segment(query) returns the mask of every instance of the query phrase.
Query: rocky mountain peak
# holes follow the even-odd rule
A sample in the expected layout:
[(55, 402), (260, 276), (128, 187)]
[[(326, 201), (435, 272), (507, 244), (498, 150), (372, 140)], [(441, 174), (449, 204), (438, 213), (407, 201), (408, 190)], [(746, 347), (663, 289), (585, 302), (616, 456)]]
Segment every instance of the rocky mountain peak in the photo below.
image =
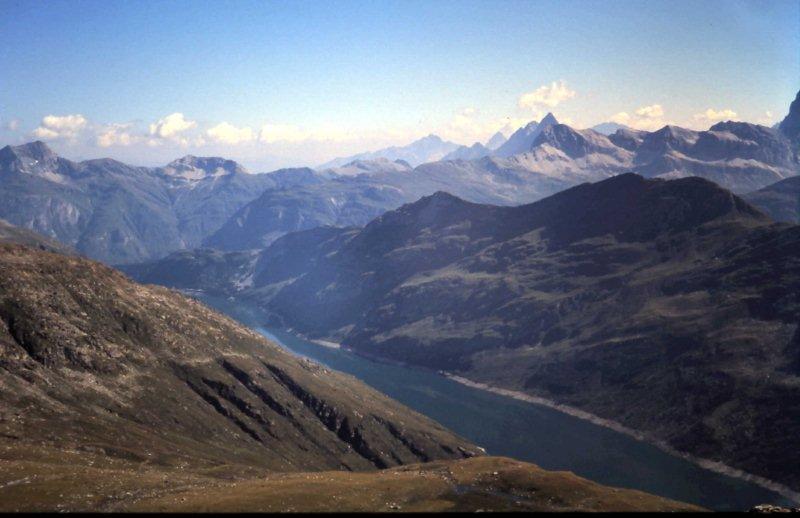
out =
[(43, 141), (36, 141), (17, 146), (7, 146), (0, 151), (0, 164), (6, 168), (16, 169), (19, 172), (41, 176), (53, 180), (60, 181), (59, 166), (59, 156), (54, 152)]
[(778, 127), (782, 134), (796, 143), (800, 144), (800, 92), (798, 92), (797, 96), (790, 105), (789, 112), (785, 118), (780, 123)]
[(219, 157), (199, 157), (192, 155), (187, 155), (170, 163), (161, 170), (168, 176), (190, 180), (201, 180), (208, 177), (216, 177), (225, 176), (233, 174), (248, 174), (249, 172), (237, 162)]
[(11, 148), (16, 155), (20, 157), (24, 157), (42, 161), (45, 160), (53, 160), (59, 158), (48, 145), (41, 141), (38, 140), (18, 146), (12, 147)]
[(552, 113), (548, 113), (540, 122), (533, 121), (513, 133), (506, 142), (496, 149), (496, 155), (500, 157), (509, 157), (517, 154), (526, 152), (530, 150), (534, 141), (544, 129), (558, 123)]
[(555, 117), (551, 112), (548, 112), (544, 118), (539, 122), (539, 126), (543, 127), (543, 128), (551, 126), (559, 123), (557, 119)]

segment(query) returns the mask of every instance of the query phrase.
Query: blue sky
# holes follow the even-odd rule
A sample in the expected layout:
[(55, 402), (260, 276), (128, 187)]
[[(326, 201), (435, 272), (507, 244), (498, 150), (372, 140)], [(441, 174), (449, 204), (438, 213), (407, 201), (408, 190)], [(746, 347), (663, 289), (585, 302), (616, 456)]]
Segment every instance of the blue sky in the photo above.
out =
[(299, 164), (312, 165), (336, 156), (390, 144), (401, 144), (432, 132), (466, 144), (485, 138), (498, 129), (508, 131), (549, 111), (580, 128), (612, 119), (649, 130), (666, 123), (702, 128), (724, 117), (771, 124), (782, 118), (800, 86), (800, 1), (511, 1), (396, 1), (326, 2), (170, 1), (0, 1), (0, 144), (43, 138), (65, 155), (76, 158), (110, 156), (149, 166), (185, 154), (224, 154), (256, 169)]

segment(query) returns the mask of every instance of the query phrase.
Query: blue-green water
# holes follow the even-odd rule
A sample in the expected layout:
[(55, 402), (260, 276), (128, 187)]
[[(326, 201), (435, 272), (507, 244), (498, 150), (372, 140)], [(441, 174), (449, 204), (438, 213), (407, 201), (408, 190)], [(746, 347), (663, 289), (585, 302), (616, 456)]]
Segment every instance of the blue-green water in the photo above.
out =
[(442, 424), (463, 437), (486, 449), (489, 454), (506, 456), (534, 463), (549, 470), (567, 470), (602, 484), (637, 489), (718, 510), (746, 510), (759, 503), (792, 504), (787, 498), (752, 483), (713, 472), (631, 437), (546, 407), (468, 387), (426, 370), (373, 361), (343, 350), (323, 347), (283, 331), (259, 327), (257, 315), (240, 307), (231, 307), (229, 302), (204, 298), (204, 301), (231, 315), (292, 352), (315, 360), (333, 369), (351, 374), (369, 385)]

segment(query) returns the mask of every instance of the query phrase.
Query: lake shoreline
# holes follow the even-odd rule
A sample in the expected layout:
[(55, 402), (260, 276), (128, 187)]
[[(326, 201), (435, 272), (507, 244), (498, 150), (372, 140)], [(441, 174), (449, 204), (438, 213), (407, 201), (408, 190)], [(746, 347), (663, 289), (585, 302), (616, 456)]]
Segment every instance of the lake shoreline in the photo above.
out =
[[(432, 374), (440, 378), (455, 382), (459, 385), (479, 390), (513, 400), (526, 402), (609, 430), (655, 448), (665, 454), (712, 473), (716, 476), (726, 476), (773, 493), (775, 497), (765, 496), (751, 501), (745, 505), (751, 506), (763, 503), (773, 503), (785, 506), (792, 506), (791, 502), (800, 502), (800, 493), (774, 481), (758, 476), (706, 459), (699, 458), (677, 451), (664, 443), (620, 424), (572, 407), (524, 393), (492, 386), (473, 381), (455, 374), (376, 356), (352, 349), (345, 344), (339, 344), (338, 349), (319, 343), (318, 338), (330, 343), (337, 339), (333, 337), (322, 337), (312, 338), (297, 330), (287, 327), (266, 325), (263, 313), (255, 308), (251, 311), (242, 311), (242, 304), (231, 305), (230, 300), (210, 297), (206, 294), (200, 294), (204, 303), (209, 304), (238, 320), (255, 331), (271, 340), (293, 354), (320, 363), (320, 361), (305, 353), (297, 352), (284, 345), (280, 336), (272, 335), (273, 331), (283, 333), (303, 341), (318, 350), (338, 351), (351, 354), (375, 364), (394, 365)], [(723, 500), (711, 508), (739, 510), (750, 507), (731, 508), (725, 503), (737, 500), (736, 496), (732, 496), (733, 500)], [(683, 500), (708, 506), (696, 498)], [(680, 499), (680, 496), (663, 494), (663, 496)], [(625, 484), (618, 487), (630, 487)], [(655, 490), (654, 494), (661, 494)]]
[(677, 450), (661, 440), (656, 439), (645, 433), (627, 427), (615, 421), (603, 418), (580, 409), (566, 405), (547, 399), (517, 391), (496, 387), (483, 383), (474, 381), (452, 373), (440, 371), (441, 375), (453, 381), (469, 387), (533, 404), (540, 405), (628, 436), (656, 447), (668, 454), (678, 457), (710, 471), (749, 482), (774, 492), (796, 503), (800, 503), (800, 493), (780, 483), (727, 465), (721, 462), (694, 456), (685, 452)]
[[(709, 471), (748, 482), (778, 494), (795, 503), (800, 504), (800, 493), (781, 483), (727, 465), (721, 462), (699, 457), (677, 450), (662, 440), (657, 439), (646, 433), (625, 426), (618, 422), (598, 416), (584, 410), (544, 398), (471, 380), (450, 372), (440, 370), (438, 371), (396, 360), (383, 358), (358, 351), (338, 343), (336, 348), (375, 362), (429, 371), (466, 386), (505, 397), (549, 408), (568, 415), (614, 431), (653, 446), (670, 455), (680, 458)], [(315, 344), (327, 347), (316, 340), (302, 335), (295, 330), (285, 330)]]

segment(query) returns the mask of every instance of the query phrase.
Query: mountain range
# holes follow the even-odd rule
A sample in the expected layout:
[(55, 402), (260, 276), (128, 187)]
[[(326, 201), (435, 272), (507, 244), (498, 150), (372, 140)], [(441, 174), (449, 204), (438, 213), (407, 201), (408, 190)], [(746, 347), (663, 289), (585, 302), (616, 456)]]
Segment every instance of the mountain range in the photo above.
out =
[(162, 256), (179, 249), (197, 247), (204, 238), (218, 229), (235, 211), (267, 189), (322, 182), (328, 175), (308, 169), (283, 170), (261, 175), (250, 174), (233, 161), (216, 158), (185, 157), (160, 168), (134, 167), (109, 159), (75, 162), (59, 157), (42, 142), (36, 141), (25, 145), (0, 149), (0, 217), (17, 226), (24, 227), (53, 238), (88, 256), (110, 264), (135, 262)]
[[(622, 128), (607, 136), (593, 130), (577, 130), (559, 123), (551, 113), (513, 133), (507, 140), (499, 133), (486, 144), (460, 148), (433, 135), (390, 153), (379, 152), (343, 159), (325, 170), (287, 169), (265, 174), (250, 174), (239, 164), (222, 158), (186, 156), (160, 168), (135, 167), (109, 159), (74, 162), (58, 156), (41, 142), (0, 149), (0, 218), (58, 240), (82, 254), (112, 264), (131, 264), (159, 258), (177, 250), (206, 246), (229, 250), (262, 248), (286, 233), (327, 225), (359, 227), (387, 211), (441, 190), (472, 202), (505, 205), (527, 204), (583, 182), (592, 182), (630, 171), (649, 177), (701, 176), (742, 195), (799, 174), (796, 122), (800, 103), (796, 99), (778, 129), (740, 122), (721, 122), (702, 132), (669, 126), (650, 133)], [(408, 153), (433, 153), (425, 159), (410, 157)], [(452, 160), (429, 161), (449, 154), (454, 154)]]
[[(204, 246), (228, 250), (262, 248), (287, 232), (327, 225), (340, 226), (363, 225), (380, 214), (438, 191), (444, 191), (472, 202), (505, 205), (529, 203), (583, 182), (594, 182), (619, 174), (632, 171), (647, 177), (675, 178), (697, 176), (711, 180), (737, 193), (750, 192), (800, 173), (797, 147), (778, 130), (748, 123), (722, 122), (703, 132), (668, 126), (651, 133), (622, 128), (609, 137), (592, 130), (577, 130), (557, 122), (551, 113), (539, 123), (532, 123), (514, 133), (493, 155), (475, 159), (457, 159), (426, 163), (411, 170), (369, 168), (371, 173), (349, 178), (336, 177), (327, 182), (268, 192), (240, 209), (219, 231), (204, 242)], [(486, 148), (479, 146), (477, 154), (482, 154)], [(462, 150), (469, 154), (475, 146)], [(496, 155), (511, 154), (507, 159)]]
[(384, 158), (392, 161), (401, 160), (413, 166), (428, 162), (440, 160), (446, 155), (459, 147), (459, 145), (442, 139), (438, 136), (432, 134), (415, 141), (405, 146), (393, 146), (375, 151), (362, 153), (350, 156), (337, 158), (317, 167), (318, 170), (336, 168), (357, 160), (374, 160), (380, 158)]
[[(341, 344), (358, 353), (447, 371), (474, 381), (555, 401), (624, 424), (676, 449), (800, 488), (796, 470), (800, 417), (799, 353), (800, 227), (777, 223), (733, 193), (701, 178), (651, 179), (624, 173), (594, 184), (583, 184), (528, 205), (507, 207), (473, 204), (441, 191), (386, 213), (361, 228), (320, 228), (285, 235), (260, 252), (231, 254), (200, 250), (128, 270), (141, 281), (214, 292), (260, 307), (270, 315), (270, 323)], [(217, 268), (227, 261), (236, 268)]]

